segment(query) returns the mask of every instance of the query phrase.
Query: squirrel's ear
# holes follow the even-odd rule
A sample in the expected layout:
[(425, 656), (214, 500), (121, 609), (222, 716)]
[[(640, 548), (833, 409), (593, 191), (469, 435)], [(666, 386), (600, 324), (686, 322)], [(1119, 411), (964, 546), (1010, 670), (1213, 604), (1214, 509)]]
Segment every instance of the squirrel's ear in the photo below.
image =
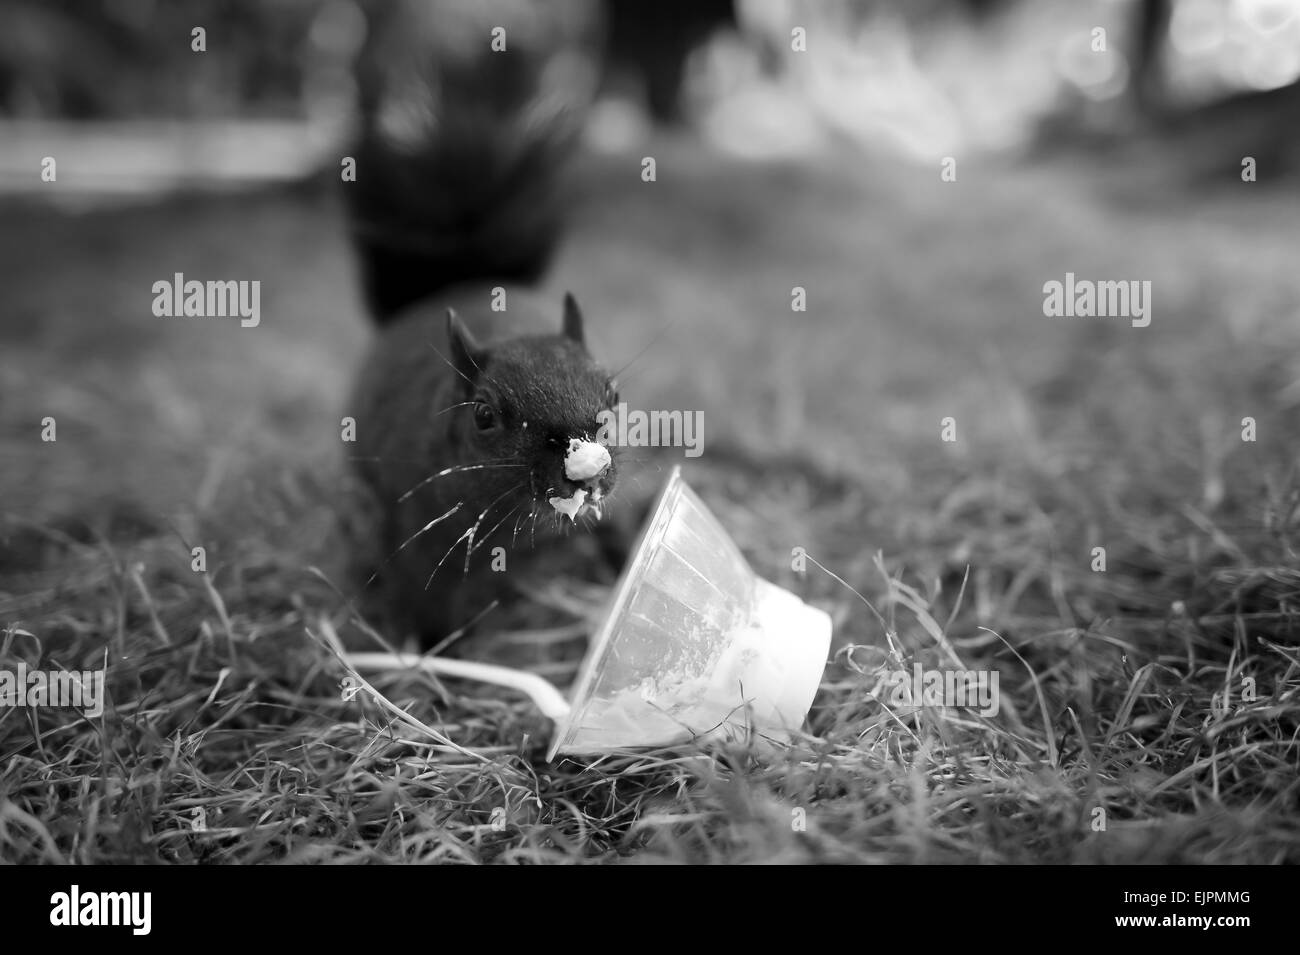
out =
[(482, 353), (462, 321), (452, 308), (447, 309), (447, 336), (451, 352), (450, 359), (454, 368), (461, 377), (471, 382), (476, 378), (481, 369), (481, 359)]
[(564, 336), (585, 347), (585, 341), (583, 323), (583, 317), (575, 298), (571, 293), (566, 292), (564, 300), (563, 331)]

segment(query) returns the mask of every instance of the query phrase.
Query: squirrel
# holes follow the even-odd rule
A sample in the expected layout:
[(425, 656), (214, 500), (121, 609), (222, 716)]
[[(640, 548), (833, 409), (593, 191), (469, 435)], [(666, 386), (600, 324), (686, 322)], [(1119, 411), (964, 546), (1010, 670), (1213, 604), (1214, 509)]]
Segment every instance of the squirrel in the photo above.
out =
[(416, 3), (379, 6), (358, 65), (360, 129), (355, 148), (356, 180), (344, 186), (364, 292), (379, 332), (358, 376), (349, 407), (356, 424), (354, 470), (373, 502), (367, 584), (388, 624), (428, 646), (466, 627), (509, 594), (520, 569), (561, 567), (561, 557), (588, 559), (603, 553), (588, 535), (565, 533), (571, 527), (599, 522), (616, 483), (617, 461), (597, 439), (599, 414), (619, 404), (617, 386), (586, 349), (582, 311), (572, 294), (551, 306), (537, 300), (525, 287), (542, 276), (559, 237), (567, 205), (562, 173), (575, 146), (582, 111), (571, 91), (550, 89), (542, 79), (550, 52), (514, 43), (508, 53), (488, 54), (485, 27), (481, 55), (467, 54), (464, 37), (440, 41)]

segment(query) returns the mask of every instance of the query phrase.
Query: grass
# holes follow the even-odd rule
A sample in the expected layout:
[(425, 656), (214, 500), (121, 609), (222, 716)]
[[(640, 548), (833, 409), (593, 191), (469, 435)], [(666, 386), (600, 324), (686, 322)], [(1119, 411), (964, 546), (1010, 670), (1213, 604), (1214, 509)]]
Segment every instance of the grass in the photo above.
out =
[[(1189, 188), (1175, 181), (1132, 195), (1126, 169), (1047, 163), (962, 169), (960, 184), (879, 163), (733, 167), (684, 143), (662, 143), (658, 185), (639, 183), (636, 163), (593, 162), (587, 202), (548, 287), (579, 292), (597, 354), (617, 368), (674, 317), (680, 320), (628, 373), (622, 392), (643, 406), (705, 409), (705, 453), (685, 471), (761, 572), (833, 613), (836, 648), (803, 737), (773, 758), (739, 742), (546, 764), (547, 725), (522, 698), (400, 673), (374, 680), (383, 695), (456, 745), (431, 741), (364, 697), (341, 700), (342, 669), (310, 634), (351, 627), (339, 514), (349, 501), (336, 428), (365, 332), (335, 209), (310, 197), (279, 195), (67, 216), (15, 209), (0, 230), (12, 319), (2, 331), (0, 666), (107, 667), (110, 703), (101, 721), (63, 709), (0, 710), (0, 859), (27, 862), (1036, 862), (1251, 863), (1300, 861), (1300, 560), (1296, 198), (1277, 189)], [(263, 278), (264, 323), (256, 330), (164, 321), (148, 314), (150, 282), (175, 271)], [(1041, 316), (1041, 284), (1064, 275), (1152, 279), (1156, 304), (1151, 328)], [(883, 671), (952, 663), (1000, 674), (1000, 712), (893, 706), (871, 695)], [(572, 659), (573, 632), (519, 635), (536, 658)], [(562, 579), (551, 597), (590, 619), (603, 591)], [(649, 462), (622, 492), (633, 499), (652, 493), (663, 475)], [(809, 313), (790, 314), (791, 285), (809, 289)], [(59, 441), (39, 443), (37, 421), (55, 415)], [(796, 545), (815, 558), (804, 575), (790, 569)], [(941, 442), (939, 420), (956, 417), (958, 441)], [(207, 548), (207, 572), (190, 569), (194, 544)], [(1256, 418), (1258, 440), (1240, 440), (1244, 416)]]

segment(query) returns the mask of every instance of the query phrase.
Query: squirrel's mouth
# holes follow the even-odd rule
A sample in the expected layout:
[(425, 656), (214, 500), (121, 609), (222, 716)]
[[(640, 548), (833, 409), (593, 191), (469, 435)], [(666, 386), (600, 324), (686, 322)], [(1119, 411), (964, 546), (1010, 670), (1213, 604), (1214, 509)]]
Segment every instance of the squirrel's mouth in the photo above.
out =
[(597, 520), (602, 519), (604, 500), (613, 485), (613, 462), (608, 450), (598, 442), (573, 437), (569, 443), (563, 462), (564, 479), (562, 488), (548, 487), (543, 497), (556, 513), (575, 522), (581, 517), (591, 516)]
[(575, 522), (581, 517), (591, 516), (599, 521), (603, 516), (604, 495), (603, 488), (595, 483), (594, 488), (580, 487), (573, 491), (569, 497), (562, 497), (557, 494), (548, 496), (546, 501), (557, 513)]

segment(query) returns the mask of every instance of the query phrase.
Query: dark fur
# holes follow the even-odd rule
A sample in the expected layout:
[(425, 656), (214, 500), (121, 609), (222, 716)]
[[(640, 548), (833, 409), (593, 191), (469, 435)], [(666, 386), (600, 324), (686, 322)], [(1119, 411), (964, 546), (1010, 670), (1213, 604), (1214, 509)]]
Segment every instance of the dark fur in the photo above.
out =
[[(378, 504), (374, 547), (364, 557), (371, 571), (376, 559), (387, 559), (374, 586), (383, 617), (402, 631), (418, 633), (427, 643), (467, 623), (497, 600), (512, 600), (516, 584), (581, 552), (593, 560), (596, 552), (548, 502), (550, 496), (570, 497), (577, 486), (565, 476), (563, 462), (571, 437), (593, 438), (598, 430), (597, 414), (618, 400), (611, 383), (580, 341), (567, 334), (519, 334), (520, 329), (560, 326), (557, 307), (549, 312), (517, 290), (508, 290), (509, 312), (493, 313), (488, 306), (488, 290), (468, 287), (399, 316), (382, 334), (364, 368), (351, 405), (358, 424), (356, 468)], [(497, 422), (486, 432), (475, 424), (475, 402), (487, 403)], [(507, 549), (507, 573), (493, 573), (489, 568), (497, 545)], [(605, 497), (614, 490), (616, 462), (596, 481)], [(459, 504), (461, 508), (400, 550), (404, 541)], [(471, 555), (464, 535), (478, 521)], [(444, 469), (483, 466), (429, 479)]]
[(367, 299), (376, 320), (385, 324), (404, 308), (461, 283), (480, 280), (491, 284), (534, 283), (545, 272), (571, 207), (568, 170), (588, 104), (581, 90), (555, 91), (544, 83), (548, 63), (580, 41), (556, 26), (555, 35), (540, 37), (532, 48), (516, 37), (508, 53), (491, 53), (485, 25), (480, 46), (467, 48), (426, 0), (371, 0), (367, 37), (357, 67), (361, 131), (354, 148), (358, 178), (344, 188)]
[[(571, 498), (576, 486), (563, 473), (569, 439), (596, 436), (598, 414), (614, 397), (610, 381), (588, 354), (576, 302), (539, 304), (511, 283), (533, 281), (545, 270), (569, 205), (563, 180), (582, 117), (583, 103), (545, 85), (547, 61), (577, 38), (562, 31), (529, 47), (514, 40), (508, 54), (490, 53), (484, 24), (480, 49), (458, 44), (424, 0), (375, 0), (370, 32), (357, 69), (361, 108), (356, 181), (345, 186), (366, 293), (381, 333), (359, 377), (349, 410), (359, 426), (354, 460), (376, 516), (356, 559), (364, 580), (382, 564), (366, 609), (401, 633), (417, 632), (428, 644), (478, 616), (496, 601), (509, 602), (533, 569), (550, 575), (572, 558), (588, 566), (598, 547), (547, 502), (549, 497)], [(508, 549), (506, 573), (489, 570), (497, 546)], [(477, 427), (475, 405), (491, 408), (493, 428)], [(491, 309), (493, 287), (506, 287), (506, 311)], [(614, 468), (598, 479), (602, 495), (613, 490)], [(427, 523), (456, 508), (455, 513), (420, 534)], [(594, 519), (580, 514), (579, 530)]]

